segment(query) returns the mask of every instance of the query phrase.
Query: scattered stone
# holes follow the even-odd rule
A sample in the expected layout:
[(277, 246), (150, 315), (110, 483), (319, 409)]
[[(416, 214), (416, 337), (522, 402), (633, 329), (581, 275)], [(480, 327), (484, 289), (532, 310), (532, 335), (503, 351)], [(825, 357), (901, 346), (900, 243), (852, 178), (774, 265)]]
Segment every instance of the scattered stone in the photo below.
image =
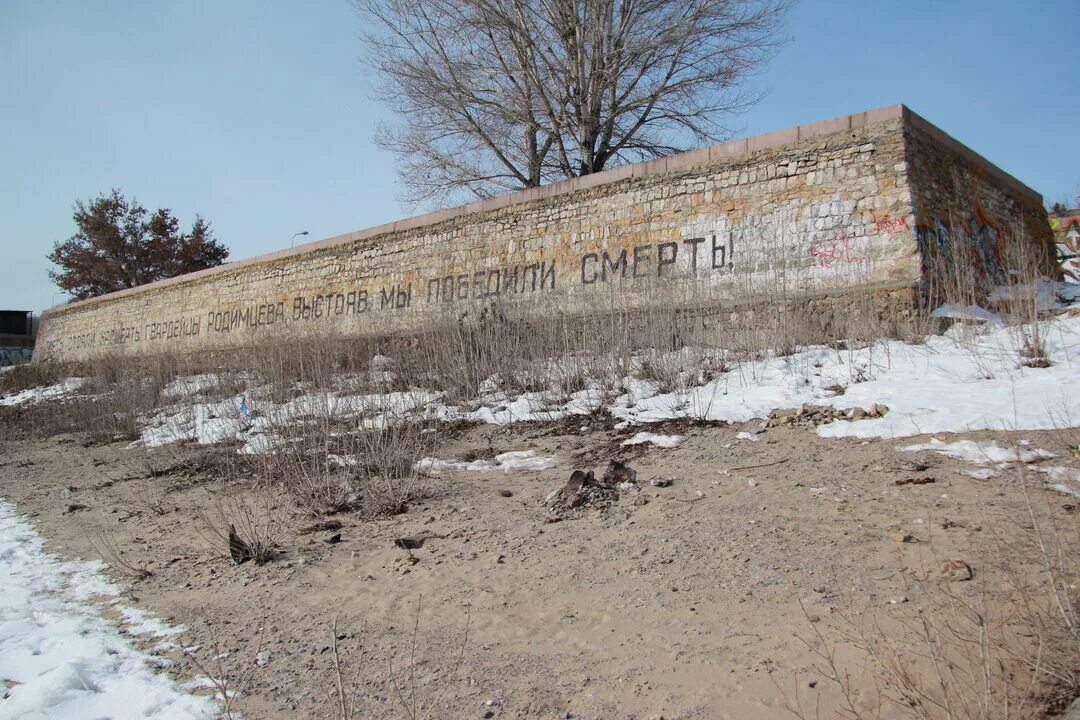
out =
[(897, 543), (917, 543), (918, 539), (913, 534), (902, 531), (889, 532), (890, 537)]
[(563, 516), (580, 507), (585, 506), (597, 508), (605, 508), (617, 502), (619, 497), (619, 490), (617, 486), (596, 481), (594, 474), (590, 471), (575, 470), (568, 481), (563, 487), (547, 496), (545, 503), (548, 507), (549, 515)]
[(950, 581), (968, 581), (973, 579), (974, 575), (973, 569), (964, 561), (960, 559), (951, 559), (946, 561), (942, 564), (941, 571), (943, 579)]
[(342, 537), (341, 533), (336, 533), (324, 539), (327, 544), (337, 544), (341, 542)]
[(544, 522), (548, 524), (556, 523), (562, 521), (563, 518), (554, 514), (550, 514), (544, 517)]
[(749, 488), (753, 488), (758, 487), (759, 483), (760, 482), (755, 479), (752, 478), (748, 479), (748, 486)]
[(82, 504), (74, 503), (68, 505), (63, 514), (72, 514), (81, 510), (85, 510), (88, 506)]
[(508, 498), (513, 496), (513, 492), (507, 489), (503, 489), (498, 491), (498, 493), (501, 497)]
[(893, 482), (893, 486), (920, 485), (931, 484), (936, 482), (936, 478), (929, 476), (922, 477), (914, 477), (898, 479)]
[[(843, 409), (809, 404), (805, 404), (797, 408), (776, 409), (771, 412), (766, 422), (766, 427), (795, 426), (815, 426), (841, 419), (848, 420), (856, 420), (882, 417), (888, 412), (889, 408), (882, 404), (874, 404), (867, 409), (856, 407)], [(833, 396), (843, 394), (843, 386), (833, 386), (824, 390), (833, 391), (840, 389)]]
[(340, 530), (343, 526), (341, 522), (336, 520), (328, 520), (326, 521), (318, 522), (300, 529), (297, 534), (308, 534), (320, 532), (326, 532)]
[(603, 483), (610, 485), (619, 485), (626, 482), (632, 483), (636, 483), (636, 472), (632, 467), (614, 459), (609, 462), (609, 464), (603, 476)]
[(265, 650), (260, 652), (256, 656), (256, 664), (260, 667), (264, 667), (268, 665), (270, 661), (272, 656), (270, 652)]
[(642, 506), (647, 505), (649, 501), (647, 497), (642, 494), (638, 494), (633, 501), (633, 505), (638, 506)]
[(650, 485), (654, 487), (670, 487), (673, 483), (673, 479), (669, 478), (659, 477), (650, 479)]
[(408, 550), (418, 549), (422, 547), (425, 541), (430, 538), (437, 537), (433, 534), (425, 531), (411, 536), (407, 536), (395, 539), (394, 546)]

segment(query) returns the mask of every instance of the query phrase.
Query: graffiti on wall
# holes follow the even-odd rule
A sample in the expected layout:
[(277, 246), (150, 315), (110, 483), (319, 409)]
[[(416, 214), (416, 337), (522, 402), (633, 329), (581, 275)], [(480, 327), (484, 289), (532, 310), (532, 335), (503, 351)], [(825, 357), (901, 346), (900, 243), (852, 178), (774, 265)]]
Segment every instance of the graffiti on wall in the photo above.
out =
[(970, 268), (979, 282), (987, 286), (1007, 283), (1007, 249), (1012, 237), (1007, 226), (992, 219), (980, 206), (976, 205), (969, 217), (949, 220), (936, 219), (930, 224), (916, 226), (916, 237), (925, 262), (929, 265), (944, 260), (947, 266), (955, 265)]
[(364, 287), (332, 289), (317, 293), (303, 293), (284, 299), (214, 308), (203, 315), (184, 316), (159, 322), (133, 324), (46, 340), (47, 353), (104, 348), (111, 349), (137, 344), (155, 343), (323, 321), (329, 319), (408, 310), (419, 306), (431, 308), (470, 301), (482, 301), (514, 295), (550, 293), (567, 284), (593, 285), (597, 283), (667, 277), (674, 273), (677, 265), (692, 272), (730, 272), (734, 266), (735, 243), (730, 233), (712, 233), (707, 236), (687, 238), (679, 242), (637, 244), (614, 250), (602, 249), (581, 253), (573, 263), (574, 272), (558, 273), (555, 261), (510, 265), (467, 273), (442, 274), (415, 282), (391, 283), (375, 289)]
[(333, 279), (347, 277), (347, 266), (340, 262), (329, 276), (330, 287), (283, 296), (232, 303), (153, 322), (127, 322), (115, 327), (45, 339), (45, 354), (78, 351), (186, 344), (189, 339), (273, 331), (283, 328), (346, 321), (362, 328), (372, 316), (451, 307), (503, 298), (547, 295), (557, 291), (617, 284), (635, 285), (657, 279), (690, 278), (727, 281), (736, 271), (753, 273), (778, 262), (778, 253), (797, 252), (789, 257), (820, 279), (838, 275), (844, 268), (869, 269), (870, 260), (866, 253), (867, 237), (910, 231), (909, 218), (884, 216), (872, 221), (850, 222), (855, 203), (831, 201), (808, 205), (793, 204), (767, 215), (750, 217), (733, 224), (726, 213), (706, 214), (686, 220), (675, 237), (665, 241), (586, 244), (575, 253), (559, 257), (463, 272), (416, 273), (394, 282), (363, 280), (333, 285)]
[(32, 354), (32, 349), (25, 347), (0, 347), (0, 367), (6, 367), (12, 365), (29, 362)]
[(869, 264), (869, 258), (857, 252), (852, 238), (843, 231), (839, 231), (834, 238), (827, 240), (822, 240), (812, 243), (809, 248), (809, 255), (816, 259), (819, 266), (826, 269), (832, 269), (838, 266), (847, 265), (863, 266)]

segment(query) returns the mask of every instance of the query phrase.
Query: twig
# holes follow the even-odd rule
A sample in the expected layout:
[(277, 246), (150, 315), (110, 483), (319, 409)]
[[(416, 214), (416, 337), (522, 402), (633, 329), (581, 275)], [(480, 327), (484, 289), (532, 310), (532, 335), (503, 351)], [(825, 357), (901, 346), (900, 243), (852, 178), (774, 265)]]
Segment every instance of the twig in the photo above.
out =
[(725, 472), (729, 473), (737, 471), (767, 467), (781, 464), (789, 461), (791, 458), (784, 458), (780, 460), (764, 463), (742, 466), (731, 468), (725, 471)]
[(331, 630), (332, 634), (332, 647), (338, 697), (339, 715), (341, 720), (350, 720), (351, 715), (344, 688), (341, 662), (337, 637), (338, 637), (338, 622), (336, 616), (333, 621)]

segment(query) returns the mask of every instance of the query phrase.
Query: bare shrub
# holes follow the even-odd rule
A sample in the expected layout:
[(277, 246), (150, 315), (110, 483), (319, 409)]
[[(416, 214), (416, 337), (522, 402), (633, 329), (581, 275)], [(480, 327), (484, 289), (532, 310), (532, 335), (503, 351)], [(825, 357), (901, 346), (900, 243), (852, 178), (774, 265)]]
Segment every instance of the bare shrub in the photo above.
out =
[(210, 512), (200, 512), (198, 516), (205, 531), (203, 535), (215, 548), (232, 559), (233, 563), (240, 564), (250, 560), (260, 565), (274, 559), (281, 553), (283, 546), (295, 533), (295, 523), (289, 512), (279, 505), (276, 492), (267, 483), (257, 483), (245, 488), (219, 488)]
[(410, 502), (428, 495), (428, 479), (416, 470), (419, 461), (430, 454), (438, 439), (435, 427), (393, 412), (366, 419), (322, 423), (305, 426), (280, 449), (259, 458), (261, 477), (279, 481), (299, 508), (315, 516), (353, 511), (372, 516), (401, 513)]
[(148, 569), (135, 561), (129, 559), (122, 551), (113, 538), (108, 537), (105, 533), (99, 533), (96, 538), (88, 533), (87, 539), (91, 546), (105, 562), (133, 582), (141, 581), (152, 576), (152, 572)]

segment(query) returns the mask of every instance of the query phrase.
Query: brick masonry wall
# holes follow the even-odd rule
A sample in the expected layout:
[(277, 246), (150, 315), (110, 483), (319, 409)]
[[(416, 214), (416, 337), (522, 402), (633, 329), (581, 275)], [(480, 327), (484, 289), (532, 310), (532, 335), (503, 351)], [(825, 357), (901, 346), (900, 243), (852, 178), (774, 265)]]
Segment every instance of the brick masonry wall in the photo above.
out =
[[(313, 334), (358, 335), (407, 331), (439, 317), (478, 317), (486, 305), (512, 303), (534, 313), (579, 313), (603, 307), (710, 306), (745, 303), (748, 299), (814, 297), (856, 290), (908, 288), (918, 284), (921, 272), (910, 166), (921, 155), (914, 115), (900, 105), (733, 142), (480, 202), (65, 306), (44, 315), (34, 359), (84, 359), (107, 353), (148, 353), (255, 344)], [(1002, 174), (988, 173), (988, 188)]]

